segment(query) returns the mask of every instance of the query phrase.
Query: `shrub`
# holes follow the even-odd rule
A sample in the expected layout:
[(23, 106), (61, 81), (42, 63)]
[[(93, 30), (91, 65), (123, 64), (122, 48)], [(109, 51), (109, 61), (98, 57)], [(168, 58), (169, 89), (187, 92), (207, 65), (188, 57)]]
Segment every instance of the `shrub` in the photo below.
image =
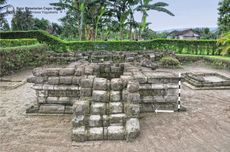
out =
[(39, 42), (35, 39), (0, 39), (0, 47), (4, 48), (7, 47), (14, 47), (26, 45), (33, 45), (38, 43)]
[(27, 66), (35, 66), (40, 65), (45, 63), (46, 55), (46, 54), (49, 49), (47, 46), (48, 45), (41, 44), (37, 44), (35, 45), (26, 46), (14, 47), (4, 48), (0, 48), (0, 66), (1, 64), (0, 72), (0, 76), (5, 75), (20, 69)]
[(167, 56), (160, 59), (160, 64), (161, 66), (166, 68), (170, 67), (171, 68), (175, 67), (179, 67), (180, 65), (179, 59), (178, 61), (176, 58), (169, 56)]
[(218, 55), (221, 53), (217, 49), (217, 40), (182, 40), (158, 39), (147, 41), (65, 41), (48, 33), (44, 31), (39, 30), (37, 31), (26, 31), (4, 32), (0, 32), (0, 37), (3, 39), (27, 38), (35, 38), (41, 43), (46, 43), (50, 47), (57, 52), (70, 51), (96, 51), (100, 50), (115, 51), (130, 51), (151, 50), (155, 50), (159, 49), (176, 51), (177, 53), (192, 54), (207, 54)]

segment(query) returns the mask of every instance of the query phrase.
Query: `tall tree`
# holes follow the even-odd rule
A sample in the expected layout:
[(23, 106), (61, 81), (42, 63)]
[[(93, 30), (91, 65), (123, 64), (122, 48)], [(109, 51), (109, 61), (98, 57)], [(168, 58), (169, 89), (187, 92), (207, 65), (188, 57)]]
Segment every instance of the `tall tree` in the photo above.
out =
[(14, 9), (12, 5), (6, 4), (7, 1), (5, 0), (0, 0), (0, 29), (3, 30), (9, 30), (9, 25), (6, 19), (5, 20), (5, 16), (9, 14), (14, 13)]
[(17, 10), (13, 17), (11, 23), (12, 21), (12, 29), (15, 30), (30, 30), (34, 28), (34, 20), (32, 15), (30, 11), (28, 9), (24, 12), (20, 10)]
[(222, 34), (226, 32), (230, 31), (230, 0), (221, 0), (219, 3), (219, 9), (218, 7), (219, 14), (218, 23), (220, 34)]

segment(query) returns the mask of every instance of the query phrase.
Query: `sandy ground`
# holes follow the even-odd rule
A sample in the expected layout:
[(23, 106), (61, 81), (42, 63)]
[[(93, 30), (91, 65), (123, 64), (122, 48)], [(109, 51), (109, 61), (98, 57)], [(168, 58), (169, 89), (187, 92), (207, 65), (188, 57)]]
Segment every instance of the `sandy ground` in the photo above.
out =
[[(192, 90), (184, 86), (182, 88), (182, 104), (187, 108), (187, 112), (173, 113), (143, 114), (141, 120), (141, 134), (134, 142), (128, 143), (125, 141), (105, 141), (78, 143), (71, 141), (71, 115), (59, 116), (30, 116), (25, 114), (26, 108), (33, 104), (35, 99), (35, 92), (30, 88), (32, 84), (26, 84), (16, 89), (5, 91), (1, 90), (0, 95), (0, 151), (3, 152), (87, 152), (160, 152), (230, 152), (230, 90)], [(230, 71), (218, 70), (205, 67), (191, 66), (187, 66), (182, 69), (172, 71), (176, 72), (184, 71), (217, 72), (230, 77)], [(23, 79), (31, 75), (31, 71), (27, 71), (16, 74), (10, 77), (21, 79)]]

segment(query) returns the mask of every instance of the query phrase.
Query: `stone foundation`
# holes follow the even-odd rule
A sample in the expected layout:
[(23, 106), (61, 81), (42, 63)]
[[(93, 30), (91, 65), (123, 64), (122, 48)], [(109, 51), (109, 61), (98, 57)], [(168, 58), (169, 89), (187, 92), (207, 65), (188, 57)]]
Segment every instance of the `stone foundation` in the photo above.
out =
[[(110, 55), (100, 55), (89, 58), (93, 62), (83, 61), (74, 62), (64, 68), (51, 68), (43, 69), (39, 68), (33, 70), (34, 77), (28, 79), (28, 82), (34, 83), (33, 89), (36, 91), (37, 99), (37, 105), (34, 107), (29, 109), (28, 112), (35, 112), (49, 114), (73, 114), (72, 124), (73, 128), (72, 135), (72, 140), (80, 142), (90, 140), (123, 140), (132, 141), (140, 134), (140, 128), (139, 117), (141, 112), (155, 112), (155, 110), (177, 110), (177, 91), (179, 78), (174, 74), (166, 72), (161, 72), (153, 71), (156, 67), (154, 61), (155, 61), (154, 54), (149, 53), (138, 55), (144, 57), (142, 60), (148, 60), (145, 65), (142, 61), (138, 62), (137, 54), (130, 54), (121, 54), (121, 56), (112, 55), (112, 59)], [(109, 56), (108, 60), (115, 59), (120, 62), (120, 57), (131, 62), (120, 63), (108, 61), (102, 61)]]

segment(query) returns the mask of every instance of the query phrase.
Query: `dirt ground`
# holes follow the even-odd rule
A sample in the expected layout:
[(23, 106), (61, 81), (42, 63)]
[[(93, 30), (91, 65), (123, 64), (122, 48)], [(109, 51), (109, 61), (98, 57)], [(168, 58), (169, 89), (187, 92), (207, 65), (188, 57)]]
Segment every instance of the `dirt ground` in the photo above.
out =
[[(159, 113), (143, 114), (141, 120), (141, 134), (134, 142), (128, 143), (125, 141), (105, 141), (78, 143), (71, 141), (71, 115), (59, 116), (30, 116), (25, 114), (26, 108), (35, 103), (35, 92), (30, 88), (32, 84), (26, 84), (16, 89), (4, 91), (0, 89), (0, 151), (3, 152), (109, 152), (194, 152), (230, 152), (230, 90), (192, 90), (184, 86), (182, 88), (182, 104), (187, 108), (187, 112), (175, 113)], [(230, 77), (230, 71), (218, 70), (206, 67), (199, 67), (195, 65), (190, 65), (178, 70), (171, 70), (177, 73), (183, 71), (217, 72)], [(32, 71), (28, 70), (9, 77), (16, 79), (24, 79), (30, 75)]]

